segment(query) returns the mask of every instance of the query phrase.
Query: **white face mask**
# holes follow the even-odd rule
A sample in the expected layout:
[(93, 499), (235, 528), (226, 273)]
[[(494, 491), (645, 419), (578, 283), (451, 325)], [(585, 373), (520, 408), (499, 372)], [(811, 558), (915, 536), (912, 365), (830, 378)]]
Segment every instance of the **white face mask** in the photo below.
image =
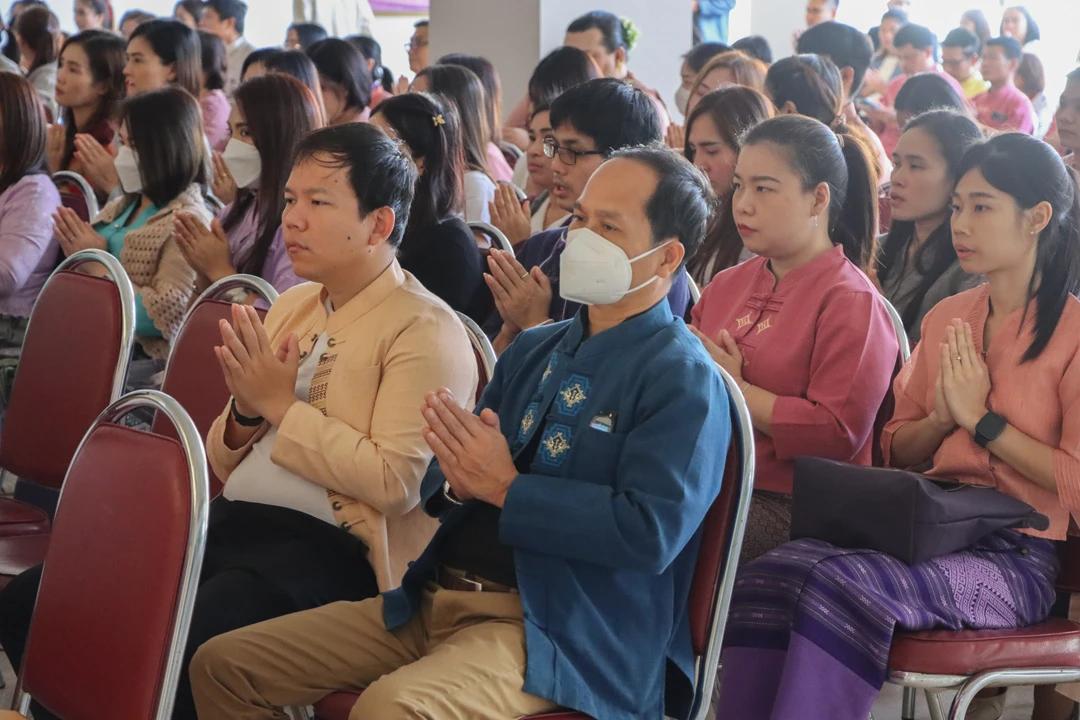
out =
[(677, 108), (682, 115), (686, 116), (688, 113), (688, 108), (690, 97), (690, 91), (680, 85), (680, 87), (676, 90), (674, 95)]
[(590, 229), (580, 228), (569, 231), (565, 248), (560, 258), (560, 295), (566, 300), (587, 305), (607, 305), (616, 303), (624, 297), (651, 284), (660, 278), (656, 275), (636, 287), (631, 288), (632, 276), (632, 264), (662, 249), (664, 244), (633, 258), (628, 258), (623, 250)]
[(125, 193), (132, 194), (141, 192), (143, 188), (143, 181), (137, 156), (129, 146), (122, 146), (119, 150), (114, 162), (121, 187)]
[(231, 138), (221, 156), (239, 188), (250, 188), (256, 185), (260, 179), (262, 168), (261, 155), (255, 146), (241, 141), (235, 138)]

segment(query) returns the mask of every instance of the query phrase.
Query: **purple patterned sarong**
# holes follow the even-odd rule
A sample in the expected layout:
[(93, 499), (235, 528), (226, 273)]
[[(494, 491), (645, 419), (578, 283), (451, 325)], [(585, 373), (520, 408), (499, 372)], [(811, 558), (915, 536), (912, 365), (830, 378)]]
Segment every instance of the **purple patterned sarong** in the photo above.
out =
[(1054, 583), (1059, 567), (1054, 543), (1007, 530), (993, 534), (971, 549), (911, 566), (879, 552), (840, 549), (825, 542), (805, 539), (788, 543), (741, 568), (736, 582), (725, 639), (718, 720), (865, 720), (886, 678), (889, 651), (895, 630), (964, 629), (1004, 629), (1031, 625), (1046, 618), (1055, 599)]

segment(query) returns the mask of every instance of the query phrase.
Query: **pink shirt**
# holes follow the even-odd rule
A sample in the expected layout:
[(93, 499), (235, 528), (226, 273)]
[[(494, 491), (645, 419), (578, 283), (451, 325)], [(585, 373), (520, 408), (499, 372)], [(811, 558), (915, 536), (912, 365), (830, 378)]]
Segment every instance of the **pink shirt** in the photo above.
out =
[(213, 150), (222, 153), (229, 139), (229, 125), (228, 121), (231, 110), (230, 102), (224, 92), (220, 90), (215, 90), (209, 92), (199, 100), (203, 118), (205, 134)]
[(513, 169), (508, 163), (500, 148), (494, 142), (488, 142), (486, 155), (487, 159), (488, 170), (493, 180), (497, 182), (512, 182), (513, 176)]
[[(905, 82), (913, 75), (902, 75), (895, 78), (890, 82), (882, 99), (882, 104), (887, 107), (895, 107), (895, 100)], [(890, 124), (880, 135), (883, 145), (890, 158), (894, 152), (901, 134), (898, 124)], [(927, 71), (944, 78), (961, 100), (967, 98), (964, 89), (956, 79), (936, 66), (931, 70)]]
[(922, 322), (922, 341), (895, 382), (895, 411), (883, 434), (882, 447), (887, 463), (890, 458), (894, 434), (907, 423), (927, 417), (933, 409), (940, 354), (938, 350), (953, 319), (960, 318), (971, 324), (977, 351), (987, 350), (985, 357), (992, 383), (987, 406), (1031, 438), (1055, 448), (1053, 462), (1057, 493), (1041, 488), (977, 444), (968, 432), (959, 427), (943, 441), (933, 458), (933, 466), (928, 474), (966, 483), (992, 486), (1023, 501), (1051, 519), (1048, 532), (1022, 531), (1029, 534), (1056, 540), (1066, 539), (1071, 513), (1080, 517), (1080, 300), (1069, 295), (1055, 334), (1039, 357), (1026, 363), (1020, 362), (1029, 345), (1034, 324), (1034, 302), (1030, 307), (1023, 334), (1019, 332), (1023, 312), (1018, 310), (1004, 319), (988, 351), (983, 344), (983, 331), (989, 311), (989, 285), (984, 285), (943, 300), (928, 313)]
[(793, 459), (802, 454), (865, 465), (872, 463), (875, 422), (899, 361), (898, 340), (880, 295), (868, 278), (846, 258), (840, 245), (789, 273), (777, 283), (766, 258), (760, 256), (717, 274), (692, 310), (693, 324), (712, 339), (724, 328), (731, 332), (744, 356), (743, 379), (778, 396), (772, 415), (772, 438), (755, 430), (757, 468), (754, 488), (791, 494), (793, 481)]
[(977, 120), (985, 126), (998, 131), (1015, 131), (1033, 135), (1035, 128), (1035, 111), (1029, 98), (1021, 91), (1013, 85), (1006, 85), (996, 90), (990, 90), (975, 97), (972, 101), (976, 109)]

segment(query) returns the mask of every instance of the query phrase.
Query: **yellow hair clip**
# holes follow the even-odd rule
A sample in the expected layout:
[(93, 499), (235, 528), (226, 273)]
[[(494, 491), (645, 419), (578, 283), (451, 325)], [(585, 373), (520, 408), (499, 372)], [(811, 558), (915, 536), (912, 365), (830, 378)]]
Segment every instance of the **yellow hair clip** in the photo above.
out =
[(439, 115), (433, 117), (433, 123), (436, 127), (440, 126), (445, 125), (445, 120), (442, 114), (437, 114)]

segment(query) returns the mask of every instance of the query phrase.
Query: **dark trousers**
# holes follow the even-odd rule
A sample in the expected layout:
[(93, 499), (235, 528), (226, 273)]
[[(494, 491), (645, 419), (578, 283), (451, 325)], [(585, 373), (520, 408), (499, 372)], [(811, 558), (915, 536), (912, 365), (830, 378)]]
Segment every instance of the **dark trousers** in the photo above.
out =
[[(378, 595), (375, 575), (366, 558), (365, 546), (348, 532), (297, 511), (247, 502), (231, 502), (219, 497), (211, 506), (208, 541), (176, 698), (174, 720), (193, 720), (197, 718), (187, 672), (189, 661), (199, 647), (213, 637), (263, 621), (334, 602), (360, 600)], [(0, 595), (0, 641), (16, 671), (20, 668), (41, 576), (41, 566), (17, 576)], [(35, 704), (33, 713), (36, 720), (48, 720), (55, 717)]]

